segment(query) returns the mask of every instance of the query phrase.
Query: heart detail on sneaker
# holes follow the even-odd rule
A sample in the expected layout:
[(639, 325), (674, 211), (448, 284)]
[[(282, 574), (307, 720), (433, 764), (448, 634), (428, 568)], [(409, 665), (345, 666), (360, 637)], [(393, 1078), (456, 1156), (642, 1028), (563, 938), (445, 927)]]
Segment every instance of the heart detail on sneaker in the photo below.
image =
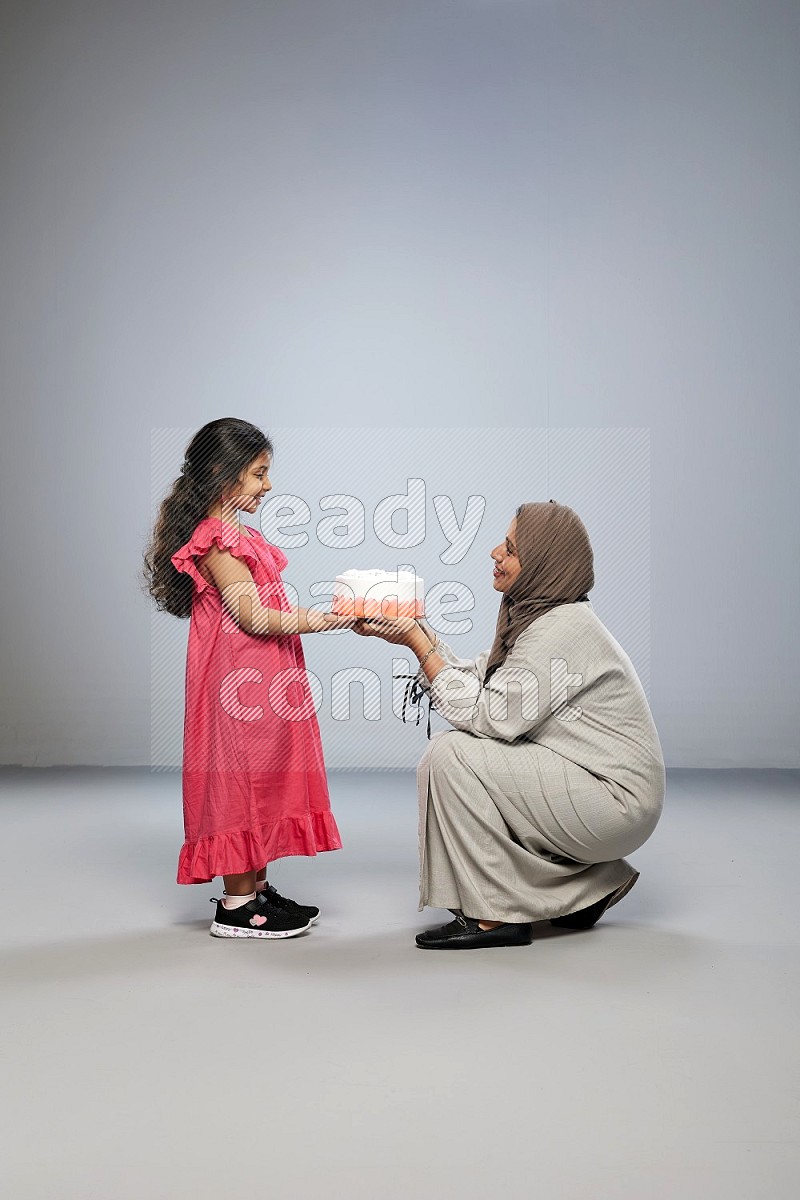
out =
[(266, 923), (267, 919), (264, 915), (257, 914), (251, 918), (249, 923), (253, 926), (260, 926)]

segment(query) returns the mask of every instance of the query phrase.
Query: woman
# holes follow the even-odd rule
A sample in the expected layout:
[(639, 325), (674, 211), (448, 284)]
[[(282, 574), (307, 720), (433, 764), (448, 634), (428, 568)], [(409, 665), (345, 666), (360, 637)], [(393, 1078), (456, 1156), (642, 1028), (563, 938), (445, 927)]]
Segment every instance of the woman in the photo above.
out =
[(661, 817), (665, 788), (664, 758), (646, 697), (629, 657), (596, 616), (586, 593), (594, 586), (593, 554), (585, 527), (574, 510), (554, 502), (521, 504), (503, 542), (492, 550), (494, 587), (502, 596), (493, 646), (473, 660), (460, 659), (424, 622), (400, 618), (357, 623), (357, 632), (407, 646), (417, 655), (416, 700), (427, 692), (432, 707), (453, 727), (435, 734), (417, 769), (420, 816), (420, 904), (452, 910), (455, 920), (417, 935), (418, 947), (451, 950), (531, 943), (531, 922), (545, 919), (570, 928), (587, 928), (632, 888), (639, 874), (623, 857), (645, 843)]

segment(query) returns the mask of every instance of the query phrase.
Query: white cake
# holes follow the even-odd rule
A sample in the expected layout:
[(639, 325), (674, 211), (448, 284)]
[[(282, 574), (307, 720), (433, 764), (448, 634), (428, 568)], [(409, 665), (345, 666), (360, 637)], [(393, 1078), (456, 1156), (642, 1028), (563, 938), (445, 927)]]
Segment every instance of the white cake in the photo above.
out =
[(358, 618), (382, 616), (391, 618), (401, 616), (419, 617), (424, 616), (424, 580), (413, 572), (401, 570), (393, 573), (378, 569), (346, 571), (336, 577), (332, 608), (333, 613), (343, 616), (354, 616)]

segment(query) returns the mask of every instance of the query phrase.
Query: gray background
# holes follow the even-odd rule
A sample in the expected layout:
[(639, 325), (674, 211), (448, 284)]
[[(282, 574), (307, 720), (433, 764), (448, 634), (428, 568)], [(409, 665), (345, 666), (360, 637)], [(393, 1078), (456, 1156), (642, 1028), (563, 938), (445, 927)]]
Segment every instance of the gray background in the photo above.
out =
[[(149, 524), (152, 429), (195, 429), (214, 416), (237, 415), (272, 429), (344, 427), (341, 461), (382, 428), (494, 428), (493, 453), (514, 430), (649, 430), (649, 695), (669, 766), (798, 766), (797, 534), (798, 76), (799, 9), (796, 3), (448, 2), (85, 2), (3, 5), (0, 100), (3, 173), (1, 359), (7, 433), (0, 445), (7, 553), (4, 577), (0, 762), (19, 764), (148, 764), (151, 753), (151, 603), (136, 582)], [(460, 463), (469, 492), (480, 492), (486, 464)], [(514, 491), (516, 501), (550, 498), (524, 478)], [(389, 434), (384, 447), (393, 476), (400, 473)], [(469, 652), (488, 645), (486, 619)]]

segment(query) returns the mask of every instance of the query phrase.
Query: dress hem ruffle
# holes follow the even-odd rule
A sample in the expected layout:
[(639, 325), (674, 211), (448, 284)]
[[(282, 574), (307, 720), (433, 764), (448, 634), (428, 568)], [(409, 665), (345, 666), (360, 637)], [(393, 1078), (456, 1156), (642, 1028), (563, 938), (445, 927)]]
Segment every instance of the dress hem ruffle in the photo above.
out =
[(266, 825), (258, 829), (222, 832), (206, 836), (193, 842), (186, 841), (180, 851), (176, 883), (183, 884), (207, 883), (223, 875), (244, 873), (251, 870), (259, 870), (267, 864), (281, 858), (301, 855), (306, 856), (342, 848), (342, 842), (333, 814), (329, 811), (310, 812), (307, 817), (287, 817), (274, 824)]

